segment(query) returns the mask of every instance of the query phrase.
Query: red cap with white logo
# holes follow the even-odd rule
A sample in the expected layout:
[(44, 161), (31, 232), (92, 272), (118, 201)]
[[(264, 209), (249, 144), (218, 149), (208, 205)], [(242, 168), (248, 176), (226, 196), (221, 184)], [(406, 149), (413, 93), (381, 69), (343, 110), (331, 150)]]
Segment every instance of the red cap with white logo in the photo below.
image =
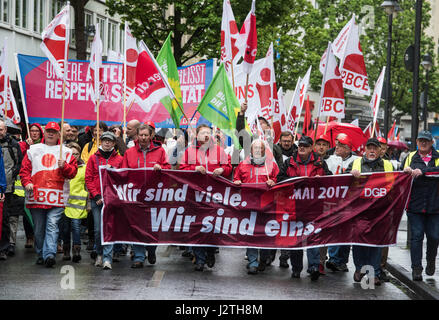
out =
[(54, 122), (50, 122), (45, 126), (45, 130), (50, 129), (58, 131), (60, 131), (60, 127), (59, 127), (58, 123)]

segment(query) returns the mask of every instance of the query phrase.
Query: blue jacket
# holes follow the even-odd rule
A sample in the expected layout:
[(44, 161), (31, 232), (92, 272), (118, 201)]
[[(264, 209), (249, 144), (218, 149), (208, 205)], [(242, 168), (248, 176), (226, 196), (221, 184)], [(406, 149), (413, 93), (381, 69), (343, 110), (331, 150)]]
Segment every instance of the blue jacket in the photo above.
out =
[(5, 193), (6, 191), (6, 187), (7, 187), (5, 170), (3, 158), (3, 153), (0, 146), (0, 193)]

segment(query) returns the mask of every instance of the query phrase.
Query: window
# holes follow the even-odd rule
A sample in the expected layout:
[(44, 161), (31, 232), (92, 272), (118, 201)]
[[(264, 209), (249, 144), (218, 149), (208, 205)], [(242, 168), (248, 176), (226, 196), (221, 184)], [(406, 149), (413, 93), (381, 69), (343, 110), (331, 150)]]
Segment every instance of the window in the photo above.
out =
[(0, 21), (3, 22), (9, 23), (9, 12), (10, 8), (9, 4), (9, 0), (0, 0)]
[(119, 30), (120, 34), (119, 40), (120, 38), (119, 46), (120, 44), (120, 48), (119, 52), (123, 55), (125, 54), (124, 51), (125, 47), (124, 49), (125, 33), (124, 26), (121, 27), (123, 28)]
[(108, 49), (115, 51), (117, 50), (116, 41), (116, 36), (117, 24), (113, 22), (109, 21), (108, 26)]
[[(86, 12), (85, 13), (85, 17), (84, 21), (85, 27), (86, 28), (85, 31), (87, 30), (87, 27), (93, 26), (94, 28), (93, 17), (92, 13)], [(93, 42), (88, 39), (88, 35), (86, 32), (86, 36), (87, 50), (90, 50), (91, 48), (91, 42)]]
[(105, 32), (106, 19), (98, 16), (97, 19), (97, 23), (99, 24), (99, 28), (100, 36), (102, 42), (103, 48), (103, 53), (108, 51), (106, 50), (105, 35), (106, 37)]
[(28, 0), (16, 0), (15, 15), (15, 25), (22, 28), (27, 28), (28, 26), (28, 18), (27, 14), (28, 6)]
[(46, 0), (34, 0), (34, 23), (33, 30), (37, 33), (42, 33), (44, 29), (44, 17), (45, 9), (44, 11)]
[(59, 13), (66, 3), (66, 1), (60, 0), (53, 0), (51, 1), (51, 5), (50, 16), (51, 14), (49, 21), (52, 21), (55, 16)]

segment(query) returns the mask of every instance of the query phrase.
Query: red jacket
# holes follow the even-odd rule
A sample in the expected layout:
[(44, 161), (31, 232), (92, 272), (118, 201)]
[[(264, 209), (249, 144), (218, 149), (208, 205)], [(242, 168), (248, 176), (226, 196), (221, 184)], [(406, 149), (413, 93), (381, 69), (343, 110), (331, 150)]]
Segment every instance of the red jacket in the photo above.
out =
[(123, 158), (114, 150), (109, 158), (105, 159), (101, 154), (99, 148), (98, 151), (92, 155), (87, 163), (85, 176), (85, 180), (86, 186), (89, 192), (90, 199), (94, 199), (98, 196), (101, 196), (100, 180), (98, 168), (99, 165), (110, 165), (115, 168), (120, 168)]
[(292, 156), (285, 161), (281, 168), (280, 172), (278, 176), (278, 182), (285, 180), (291, 177), (307, 177), (331, 175), (332, 174), (329, 170), (325, 161), (324, 161), (314, 152), (311, 153), (310, 160), (303, 164), (297, 152), (295, 152)]
[(235, 181), (239, 180), (243, 183), (263, 183), (268, 180), (267, 171), (269, 178), (275, 182), (277, 181), (277, 176), (279, 172), (279, 169), (275, 161), (272, 161), (266, 165), (258, 165), (251, 162), (250, 157), (248, 157), (238, 165), (235, 170), (233, 180)]
[[(37, 191), (40, 186), (37, 179), (37, 175), (41, 177), (41, 174), (35, 174), (34, 182), (32, 178), (33, 165), (29, 158), (27, 153), (26, 153), (22, 162), (21, 168), (19, 173), (21, 181), (23, 187), (26, 187), (29, 183), (33, 183), (34, 187), (34, 194), (36, 190)], [(77, 161), (72, 155), (69, 162), (66, 162), (63, 168), (58, 168), (50, 175), (51, 179), (55, 178), (59, 180), (66, 179), (72, 179), (76, 176), (77, 170)], [(50, 209), (54, 207), (50, 205), (38, 204), (26, 204), (26, 208), (33, 208)], [(41, 166), (41, 163), (35, 163), (36, 167)], [(42, 145), (44, 148), (44, 144), (35, 144), (39, 146)], [(59, 147), (59, 145), (56, 146)]]
[(216, 144), (206, 149), (199, 147), (201, 146), (197, 143), (188, 147), (185, 152), (182, 158), (180, 166), (180, 170), (194, 170), (198, 166), (202, 166), (206, 168), (206, 171), (211, 172), (218, 168), (222, 168), (225, 170), (222, 174), (223, 177), (228, 177), (232, 172), (232, 168), (230, 155), (226, 154), (223, 148)]
[(162, 169), (170, 169), (171, 167), (168, 161), (168, 157), (165, 150), (162, 148), (160, 143), (156, 141), (152, 141), (149, 147), (146, 151), (142, 151), (139, 144), (137, 140), (135, 142), (135, 146), (130, 148), (125, 152), (122, 163), (121, 168), (139, 168), (152, 167), (156, 164), (160, 165)]

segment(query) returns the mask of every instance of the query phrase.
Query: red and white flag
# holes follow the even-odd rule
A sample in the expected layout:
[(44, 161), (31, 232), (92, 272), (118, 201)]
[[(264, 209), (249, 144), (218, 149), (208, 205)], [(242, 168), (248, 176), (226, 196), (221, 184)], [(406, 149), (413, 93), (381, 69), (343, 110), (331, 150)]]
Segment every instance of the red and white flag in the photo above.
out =
[(345, 117), (345, 103), (342, 78), (339, 70), (335, 56), (332, 49), (330, 41), (328, 44), (325, 66), (325, 71), (323, 75), (319, 111), (318, 116), (332, 116), (340, 119)]
[(296, 124), (300, 117), (302, 112), (305, 99), (308, 89), (310, 80), (310, 76), (312, 68), (312, 66), (310, 66), (307, 72), (303, 78), (299, 78), (293, 97), (291, 104), (287, 122), (288, 124), (288, 129), (293, 133)]
[(223, 11), (221, 29), (221, 61), (224, 65), (226, 70), (230, 75), (232, 62), (236, 64), (237, 61), (242, 55), (239, 54), (240, 51), (236, 43), (238, 39), (239, 35), (238, 30), (232, 9), (231, 7), (230, 0), (224, 0), (223, 5)]
[(277, 131), (282, 132), (287, 130), (287, 113), (284, 102), (284, 96), (283, 89), (281, 86), (277, 92), (277, 105), (275, 105), (275, 107), (273, 115), (273, 128), (276, 134)]
[(10, 82), (10, 79), (8, 75), (7, 64), (8, 57), (7, 56), (7, 45), (8, 39), (5, 37), (4, 46), (0, 54), (0, 111), (0, 117), (5, 119), (9, 119), (15, 124), (21, 123), (21, 118), (19, 114), (15, 99), (13, 93)]
[(2, 118), (5, 114), (5, 107), (7, 103), (8, 82), (7, 61), (7, 38), (5, 38), (4, 45), (1, 51), (0, 56), (0, 111), (0, 115)]
[(21, 122), (21, 119), (13, 93), (10, 83), (9, 76), (8, 78), (8, 87), (7, 91), (8, 91), (7, 95), (7, 99), (5, 117), (6, 119), (10, 119), (14, 124), (17, 124)]
[(136, 84), (136, 70), (139, 53), (139, 50), (137, 46), (137, 40), (133, 36), (130, 29), (125, 22), (125, 43), (124, 66), (124, 84), (126, 95), (127, 100), (130, 102), (134, 101), (135, 95), (133, 95)]
[[(348, 32), (348, 36), (345, 42), (343, 53), (340, 63), (340, 71), (342, 76), (344, 89), (345, 88), (364, 95), (370, 95), (370, 91), (365, 63), (363, 54), (359, 38), (359, 27), (355, 20), (355, 14), (347, 25), (349, 25)], [(346, 29), (346, 26), (342, 31)]]
[(293, 133), (294, 133), (296, 121), (298, 121), (300, 117), (299, 108), (300, 110), (300, 87), (302, 80), (299, 76), (293, 96), (292, 100), (291, 105), (288, 112), (287, 129), (288, 130)]
[(376, 123), (377, 119), (377, 115), (378, 113), (381, 96), (384, 80), (386, 67), (384, 66), (378, 79), (376, 83), (375, 82), (375, 86), (371, 101), (370, 102), (370, 106), (372, 111), (373, 121), (372, 123)]
[(256, 27), (255, 4), (255, 0), (253, 0), (251, 10), (247, 16), (241, 29), (240, 34), (238, 46), (244, 58), (243, 65), (243, 69), (246, 74), (250, 74), (252, 68), (256, 57), (257, 51), (257, 32)]
[(100, 79), (101, 79), (102, 55), (103, 45), (100, 36), (99, 27), (99, 23), (96, 26), (96, 31), (91, 47), (90, 62), (89, 66), (90, 70), (90, 73), (94, 90), (94, 98), (96, 105), (98, 100), (100, 99), (101, 84)]
[(300, 99), (299, 110), (299, 117), (302, 112), (305, 99), (309, 87), (311, 71), (312, 71), (312, 66), (310, 66), (305, 75), (301, 80), (300, 84), (299, 101)]
[(161, 104), (161, 100), (166, 97), (170, 97), (171, 99), (175, 99), (175, 95), (168, 82), (167, 78), (163, 73), (160, 67), (144, 42), (142, 40), (139, 46), (140, 52), (138, 57), (136, 70), (135, 93), (137, 104), (146, 112), (150, 112), (153, 107), (160, 107), (159, 111), (168, 112), (164, 106), (159, 106), (156, 104)]
[(67, 65), (69, 45), (70, 12), (70, 5), (68, 1), (67, 4), (58, 14), (44, 30), (42, 34), (42, 42), (40, 46), (42, 50), (52, 64), (58, 77), (65, 79), (67, 73), (64, 72)]

